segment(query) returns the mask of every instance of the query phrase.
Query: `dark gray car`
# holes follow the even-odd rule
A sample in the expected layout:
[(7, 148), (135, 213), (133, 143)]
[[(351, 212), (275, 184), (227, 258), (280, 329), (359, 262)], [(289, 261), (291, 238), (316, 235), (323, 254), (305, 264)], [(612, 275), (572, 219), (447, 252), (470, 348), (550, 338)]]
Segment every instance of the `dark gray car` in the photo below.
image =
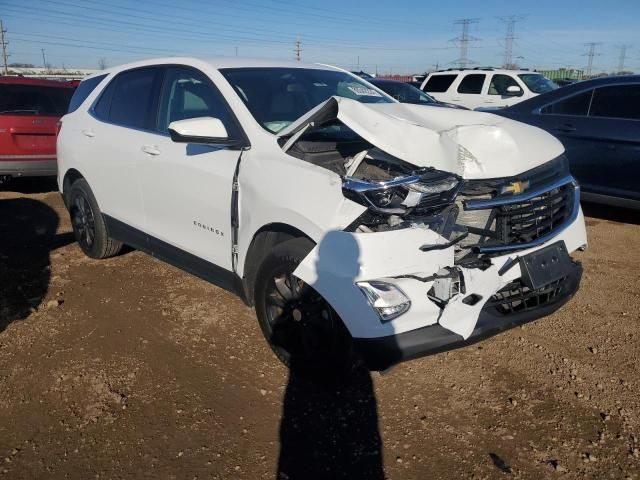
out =
[(564, 144), (572, 173), (580, 183), (585, 200), (640, 209), (640, 75), (606, 77), (579, 82), (519, 103), (511, 107), (490, 112), (542, 128), (554, 135)]

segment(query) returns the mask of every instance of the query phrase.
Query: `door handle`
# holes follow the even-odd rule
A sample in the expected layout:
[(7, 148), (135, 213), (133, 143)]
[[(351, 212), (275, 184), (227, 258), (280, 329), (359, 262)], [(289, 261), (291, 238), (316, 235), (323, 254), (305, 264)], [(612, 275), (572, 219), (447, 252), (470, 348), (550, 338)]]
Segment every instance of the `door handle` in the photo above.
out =
[(557, 131), (565, 132), (567, 133), (576, 131), (576, 127), (570, 124), (564, 124), (557, 127), (556, 128)]
[(91, 130), (84, 129), (82, 132), (85, 136), (91, 138), (95, 137), (95, 133)]
[(146, 153), (150, 155), (155, 156), (160, 155), (160, 151), (157, 146), (150, 145), (146, 145), (141, 147), (141, 150)]

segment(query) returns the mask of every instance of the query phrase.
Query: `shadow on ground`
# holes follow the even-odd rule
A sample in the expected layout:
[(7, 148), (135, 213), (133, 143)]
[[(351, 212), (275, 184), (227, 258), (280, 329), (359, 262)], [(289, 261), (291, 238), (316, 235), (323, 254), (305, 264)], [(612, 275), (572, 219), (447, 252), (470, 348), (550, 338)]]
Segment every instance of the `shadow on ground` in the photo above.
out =
[(56, 177), (22, 177), (20, 178), (14, 178), (4, 183), (0, 183), (0, 191), (9, 191), (27, 194), (53, 192), (58, 191), (58, 189)]
[(50, 277), (50, 251), (73, 242), (72, 233), (56, 234), (59, 221), (58, 214), (50, 207), (41, 201), (25, 198), (0, 200), (0, 333), (12, 322), (26, 318), (32, 310), (38, 307), (47, 293)]

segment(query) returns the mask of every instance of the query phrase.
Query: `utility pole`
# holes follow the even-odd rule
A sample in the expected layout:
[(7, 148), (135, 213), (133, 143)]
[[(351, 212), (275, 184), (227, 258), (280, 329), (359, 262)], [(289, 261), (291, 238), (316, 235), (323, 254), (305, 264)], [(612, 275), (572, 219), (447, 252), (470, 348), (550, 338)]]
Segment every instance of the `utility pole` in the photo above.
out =
[(507, 26), (505, 38), (505, 47), (503, 61), (503, 68), (508, 69), (516, 68), (513, 62), (513, 45), (515, 38), (515, 24), (519, 21), (523, 20), (525, 16), (519, 15), (511, 15), (503, 17), (498, 17), (501, 21), (505, 22)]
[(10, 55), (7, 54), (7, 50), (8, 42), (6, 42), (5, 37), (5, 33), (7, 33), (3, 26), (2, 20), (0, 20), (0, 39), (2, 46), (3, 63), (4, 69), (4, 74), (7, 75), (8, 73), (8, 69), (7, 60)]
[(45, 70), (47, 69), (47, 65), (45, 55), (45, 49), (43, 48), (41, 49), (43, 61), (43, 66)]
[(597, 46), (601, 45), (601, 42), (589, 42), (584, 45), (589, 47), (589, 51), (584, 55), (588, 56), (588, 64), (586, 70), (586, 78), (590, 78), (592, 74), (593, 64), (593, 58), (597, 55), (596, 50)]
[(462, 34), (459, 36), (451, 40), (458, 43), (460, 48), (460, 53), (459, 58), (455, 60), (451, 63), (457, 63), (460, 68), (465, 68), (469, 64), (474, 62), (468, 59), (468, 54), (469, 42), (476, 41), (479, 39), (469, 35), (469, 28), (471, 24), (475, 24), (479, 22), (479, 19), (466, 18), (466, 19), (455, 20), (454, 25), (462, 25)]
[(618, 61), (618, 68), (617, 73), (621, 73), (624, 72), (625, 61), (626, 59), (627, 49), (631, 47), (631, 45), (620, 45), (615, 48), (620, 49), (620, 53)]
[(238, 57), (238, 46), (236, 46), (235, 49), (235, 56)]
[(301, 42), (298, 38), (295, 43), (295, 47), (294, 52), (296, 56), (296, 60), (299, 61), (301, 60), (301, 53), (302, 51), (301, 46)]

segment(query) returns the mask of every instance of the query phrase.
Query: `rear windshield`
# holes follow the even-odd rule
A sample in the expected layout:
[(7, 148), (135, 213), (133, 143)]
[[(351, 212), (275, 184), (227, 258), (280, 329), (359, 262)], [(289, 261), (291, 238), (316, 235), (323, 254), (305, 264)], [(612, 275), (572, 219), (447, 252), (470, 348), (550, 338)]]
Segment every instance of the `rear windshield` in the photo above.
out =
[(63, 116), (66, 112), (73, 92), (73, 88), (65, 88), (49, 87), (30, 85), (9, 85), (5, 84), (0, 86), (0, 115), (24, 115), (47, 116)]

